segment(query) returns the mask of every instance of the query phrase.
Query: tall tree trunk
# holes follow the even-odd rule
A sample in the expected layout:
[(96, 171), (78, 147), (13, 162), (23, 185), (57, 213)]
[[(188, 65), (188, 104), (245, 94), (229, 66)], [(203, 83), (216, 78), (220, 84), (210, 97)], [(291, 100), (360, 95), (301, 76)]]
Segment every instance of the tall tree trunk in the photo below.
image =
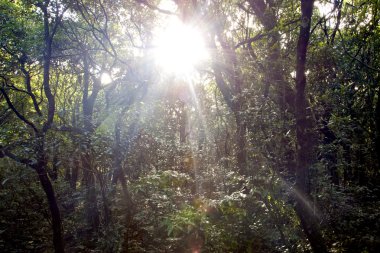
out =
[[(113, 189), (115, 189), (118, 181), (120, 182), (125, 201), (126, 207), (125, 220), (125, 224), (126, 228), (123, 237), (122, 252), (129, 252), (129, 247), (131, 223), (133, 218), (134, 211), (134, 204), (128, 188), (126, 179), (122, 164), (123, 159), (123, 155), (121, 151), (122, 147), (121, 142), (121, 131), (122, 117), (123, 113), (120, 113), (119, 117), (115, 124), (115, 137), (113, 151), (113, 168), (114, 170), (112, 180)], [(133, 123), (127, 135), (126, 146), (126, 155), (129, 151), (132, 139), (134, 138), (137, 132), (137, 124)], [(115, 194), (114, 190), (111, 194)]]
[[(276, 28), (278, 25), (278, 18), (276, 15), (276, 4), (274, 1), (254, 0), (248, 0), (249, 5), (259, 22), (263, 25), (264, 31), (268, 36), (266, 48), (268, 53), (265, 58), (263, 69), (264, 75), (264, 97), (273, 97), (277, 104), (280, 110), (279, 120), (285, 124), (291, 120), (288, 115), (290, 113), (294, 114), (294, 92), (285, 75), (284, 68), (284, 61), (281, 55), (281, 36), (280, 31)], [(295, 151), (289, 137), (287, 137), (288, 127), (283, 127), (280, 134), (282, 150), (277, 153), (278, 159), (276, 166), (280, 172), (285, 170), (288, 177), (293, 178), (294, 176), (295, 160), (293, 155)], [(270, 86), (273, 90), (273, 96), (270, 92)]]
[(88, 136), (85, 136), (83, 143), (83, 148), (81, 157), (82, 163), (83, 175), (84, 183), (86, 190), (86, 199), (85, 206), (87, 221), (89, 228), (89, 232), (97, 232), (100, 224), (100, 220), (98, 207), (97, 200), (96, 187), (94, 174), (94, 170), (92, 162), (91, 154), (90, 141)]
[[(247, 167), (247, 160), (246, 141), (246, 137), (247, 127), (245, 122), (241, 115), (235, 115), (235, 120), (237, 128), (236, 133), (236, 137), (237, 151), (236, 156), (237, 160), (237, 164), (240, 174), (245, 175), (247, 175), (248, 172)], [(234, 114), (241, 114), (240, 110)]]
[(50, 70), (53, 38), (59, 22), (57, 18), (51, 31), (50, 29), (50, 25), (48, 9), (49, 1), (45, 1), (40, 7), (43, 13), (44, 31), (44, 51), (43, 60), (44, 58), (43, 67), (43, 88), (47, 101), (47, 120), (44, 122), (41, 133), (36, 135), (37, 139), (37, 158), (38, 164), (36, 168), (41, 184), (45, 192), (47, 197), (52, 218), (53, 237), (53, 241), (55, 252), (64, 252), (64, 245), (60, 212), (52, 184), (47, 173), (47, 158), (45, 148), (45, 135), (52, 125), (55, 113), (55, 98), (51, 90), (50, 81)]
[(51, 91), (50, 82), (50, 68), (51, 62), (52, 48), (53, 38), (54, 34), (51, 34), (50, 29), (49, 21), (48, 6), (49, 2), (45, 3), (47, 4), (40, 7), (44, 15), (44, 43), (45, 45), (43, 59), (44, 57), (43, 68), (43, 86), (44, 92), (48, 101), (48, 112), (47, 119), (43, 126), (43, 132), (47, 132), (53, 122), (55, 111), (55, 98)]
[(54, 190), (50, 180), (47, 174), (46, 167), (43, 166), (36, 170), (38, 174), (40, 182), (47, 197), (48, 202), (51, 215), (52, 219), (53, 239), (53, 243), (54, 247), (56, 253), (64, 253), (64, 246), (62, 230), (62, 225), (60, 211), (57, 202)]
[(350, 143), (346, 141), (342, 141), (343, 154), (344, 168), (343, 181), (345, 186), (347, 186), (352, 183), (353, 179), (353, 171), (352, 152), (351, 145)]
[(188, 122), (187, 107), (185, 103), (186, 102), (180, 101), (179, 104), (179, 110), (178, 114), (179, 120), (179, 131), (180, 143), (181, 145), (185, 145), (187, 142), (187, 131), (186, 133)]
[(121, 136), (120, 138), (121, 132), (121, 117), (119, 117), (115, 124), (115, 130), (114, 128), (115, 134), (113, 153), (113, 170), (112, 183), (115, 187), (117, 183), (117, 182), (120, 178), (123, 171), (122, 170), (122, 161), (121, 142)]
[(337, 138), (333, 131), (329, 128), (328, 123), (331, 116), (331, 113), (329, 109), (326, 109), (321, 121), (322, 125), (320, 129), (320, 131), (323, 135), (323, 143), (326, 147), (327, 145), (327, 150), (322, 154), (327, 164), (326, 164), (328, 172), (329, 172), (331, 181), (334, 185), (339, 186), (340, 182), (337, 163), (338, 163), (337, 150), (334, 144), (334, 142)]
[(92, 160), (91, 147), (91, 138), (94, 131), (93, 120), (93, 110), (95, 101), (100, 88), (98, 84), (94, 83), (91, 95), (89, 95), (90, 78), (89, 61), (87, 53), (85, 53), (83, 60), (84, 65), (83, 92), (83, 99), (82, 104), (83, 108), (83, 120), (84, 132), (82, 149), (81, 158), (83, 171), (83, 175), (86, 189), (86, 204), (87, 222), (90, 228), (90, 232), (97, 232), (100, 224), (99, 212), (98, 208), (96, 190), (96, 185), (94, 173), (95, 173), (93, 164)]
[[(112, 184), (114, 188), (119, 180), (122, 187), (123, 194), (125, 198), (126, 202), (130, 207), (128, 213), (132, 213), (132, 199), (130, 195), (125, 177), (125, 175), (122, 164), (123, 159), (123, 155), (121, 151), (122, 147), (121, 142), (121, 117), (115, 122), (115, 142), (113, 150), (113, 164), (114, 170), (112, 180)], [(135, 132), (135, 125), (132, 125), (130, 130), (128, 134), (129, 135), (127, 141), (126, 149), (126, 153), (128, 153), (130, 147), (130, 143), (136, 133)]]
[[(243, 112), (245, 104), (244, 98), (242, 92), (242, 85), (241, 74), (237, 65), (236, 52), (227, 45), (221, 34), (217, 34), (218, 42), (222, 45), (222, 49), (225, 60), (231, 68), (226, 75), (226, 79), (223, 75), (223, 70), (219, 64), (213, 63), (212, 67), (213, 69), (216, 83), (227, 105), (234, 115), (236, 126), (236, 133), (235, 137), (236, 149), (236, 156), (237, 166), (240, 174), (245, 175), (247, 174), (247, 163), (246, 140), (247, 125), (243, 118)], [(217, 48), (214, 36), (211, 36), (210, 41), (212, 47), (214, 62), (219, 57), (216, 54)]]
[[(379, 175), (380, 167), (380, 87), (377, 92), (377, 101), (375, 111), (375, 124), (376, 128), (375, 141), (375, 149), (377, 160), (377, 176)], [(376, 176), (375, 178), (377, 178)]]
[[(70, 168), (69, 174), (70, 181), (69, 181), (71, 189), (76, 192), (77, 183), (80, 169), (82, 165), (80, 152), (74, 151), (71, 155), (69, 166)], [(72, 126), (76, 128), (78, 127), (77, 122), (78, 122), (77, 117), (79, 117), (79, 110), (80, 112), (79, 106), (80, 108), (79, 103), (75, 102), (75, 106), (73, 111), (72, 120)], [(74, 144), (77, 137), (77, 136), (73, 135), (72, 134), (71, 139)], [(79, 148), (75, 145), (75, 149)]]
[(296, 126), (297, 144), (296, 185), (295, 193), (296, 205), (296, 211), (300, 219), (301, 224), (314, 252), (328, 252), (320, 231), (318, 220), (316, 216), (311, 209), (310, 193), (309, 171), (314, 161), (315, 137), (313, 133), (313, 122), (308, 108), (305, 94), (306, 82), (305, 68), (306, 64), (307, 48), (309, 43), (311, 22), (314, 0), (301, 0), (301, 23), (297, 46), (296, 73), (296, 87), (295, 110)]
[[(115, 143), (113, 149), (113, 163), (114, 171), (112, 179), (112, 183), (115, 187), (118, 181), (120, 181), (122, 188), (124, 196), (126, 200), (127, 205), (130, 205), (130, 212), (132, 212), (133, 205), (131, 196), (128, 189), (124, 170), (122, 164), (123, 159), (122, 148), (121, 133), (122, 115), (124, 115), (125, 111), (122, 111), (119, 116), (115, 124)], [(125, 143), (124, 150), (125, 148), (125, 156), (127, 156), (130, 150), (132, 143), (133, 139), (137, 136), (139, 127), (138, 122), (139, 112), (136, 118), (129, 128), (127, 132), (127, 137), (124, 143)]]
[(81, 165), (80, 156), (76, 153), (75, 152), (72, 156), (72, 160), (70, 162), (71, 171), (70, 178), (70, 185), (71, 189), (75, 191), (76, 189), (78, 179), (79, 171)]

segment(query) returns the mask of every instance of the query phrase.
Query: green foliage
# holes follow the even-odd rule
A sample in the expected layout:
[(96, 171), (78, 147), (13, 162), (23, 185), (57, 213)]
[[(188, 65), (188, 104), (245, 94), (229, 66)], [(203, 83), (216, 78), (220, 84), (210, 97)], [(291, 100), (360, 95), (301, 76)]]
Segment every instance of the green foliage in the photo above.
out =
[(11, 161), (3, 160), (0, 163), (0, 230), (0, 248), (5, 252), (38, 252), (50, 250), (52, 247), (50, 239), (51, 233), (49, 225), (50, 221), (49, 212), (43, 191), (40, 189), (38, 180), (33, 172), (29, 169), (18, 166)]

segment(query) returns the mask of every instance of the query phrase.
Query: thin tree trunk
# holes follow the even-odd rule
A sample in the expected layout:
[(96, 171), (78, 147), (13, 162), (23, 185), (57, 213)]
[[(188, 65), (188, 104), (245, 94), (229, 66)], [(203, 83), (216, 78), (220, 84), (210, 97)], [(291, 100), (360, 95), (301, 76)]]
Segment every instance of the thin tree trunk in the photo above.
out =
[[(234, 114), (236, 126), (236, 135), (235, 139), (236, 147), (236, 156), (237, 166), (240, 174), (245, 175), (247, 174), (247, 163), (246, 140), (247, 125), (243, 118), (243, 112), (245, 104), (242, 92), (242, 85), (241, 74), (238, 69), (236, 56), (236, 52), (228, 46), (220, 34), (217, 34), (218, 41), (222, 45), (223, 53), (227, 62), (231, 67), (232, 74), (230, 73), (226, 74), (227, 78), (223, 78), (222, 69), (219, 64), (213, 63), (213, 69), (216, 83), (227, 105)], [(216, 43), (214, 38), (210, 38), (210, 42), (214, 53), (213, 57), (217, 59), (216, 53), (217, 49)]]
[(97, 232), (100, 224), (100, 220), (98, 208), (96, 190), (94, 173), (92, 164), (90, 151), (88, 138), (86, 136), (84, 142), (84, 147), (83, 154), (81, 157), (83, 165), (83, 174), (86, 191), (86, 199), (85, 206), (87, 217), (87, 223), (90, 228), (90, 232)]
[[(80, 169), (82, 164), (81, 161), (80, 156), (77, 151), (76, 151), (72, 153), (70, 160), (70, 167), (70, 186), (72, 190), (76, 191), (76, 188)], [(77, 128), (78, 127), (77, 122), (78, 122), (77, 118), (79, 115), (79, 104), (75, 102), (75, 106), (73, 111), (72, 120), (72, 126)], [(75, 140), (76, 136), (71, 136), (72, 141), (75, 143)], [(77, 148), (77, 146), (74, 147)]]
[(71, 170), (70, 181), (70, 185), (71, 189), (75, 191), (76, 189), (78, 178), (79, 170), (81, 165), (80, 165), (81, 163), (79, 159), (79, 157), (76, 152), (74, 155), (73, 153), (73, 159), (74, 160), (70, 161)]
[(120, 139), (121, 131), (121, 117), (119, 117), (115, 124), (115, 140), (113, 151), (113, 164), (114, 170), (113, 172), (112, 183), (115, 187), (117, 183), (117, 182), (121, 176), (122, 170), (122, 161), (121, 142), (121, 137)]
[[(126, 215), (125, 213), (126, 219), (125, 218), (126, 226), (126, 230), (123, 235), (122, 252), (129, 252), (129, 231), (134, 211), (134, 205), (130, 194), (128, 189), (124, 171), (122, 165), (122, 161), (123, 159), (121, 149), (122, 148), (121, 141), (121, 129), (122, 117), (119, 117), (115, 124), (115, 142), (113, 150), (113, 168), (114, 170), (112, 180), (113, 189), (115, 189), (118, 181), (120, 182), (126, 205)], [(132, 125), (128, 134), (127, 141), (126, 149), (126, 153), (128, 153), (130, 147), (130, 143), (136, 133), (135, 125)], [(112, 192), (115, 194), (115, 191)]]
[(375, 141), (375, 148), (377, 160), (378, 165), (377, 163), (378, 168), (377, 173), (378, 174), (380, 170), (380, 88), (377, 92), (377, 100), (375, 112), (375, 124), (376, 128)]
[(82, 100), (84, 135), (81, 157), (82, 164), (83, 174), (86, 190), (86, 204), (87, 222), (90, 227), (90, 232), (97, 232), (100, 224), (99, 212), (98, 208), (96, 190), (96, 186), (94, 173), (95, 173), (91, 155), (91, 137), (94, 131), (94, 128), (92, 120), (93, 116), (93, 110), (95, 101), (100, 88), (98, 84), (94, 83), (91, 95), (89, 95), (90, 77), (89, 67), (88, 56), (85, 52), (83, 60), (84, 65), (83, 92), (83, 102)]
[[(236, 155), (237, 159), (237, 164), (239, 171), (241, 175), (247, 175), (248, 172), (247, 167), (247, 162), (246, 141), (246, 132), (247, 128), (245, 123), (241, 116), (237, 116), (236, 115), (235, 120), (237, 127), (236, 135), (237, 151)], [(241, 112), (236, 112), (239, 113)]]
[(339, 186), (340, 182), (340, 178), (339, 177), (337, 164), (338, 160), (336, 146), (335, 148), (334, 142), (336, 139), (336, 137), (334, 133), (328, 126), (328, 121), (330, 116), (330, 112), (326, 112), (325, 118), (321, 120), (323, 125), (320, 131), (324, 135), (323, 140), (323, 144), (327, 146), (328, 150), (324, 152), (323, 156), (327, 162), (327, 168), (330, 174), (330, 178), (332, 183), (337, 186)]
[(185, 145), (187, 142), (187, 135), (186, 130), (188, 121), (187, 123), (187, 106), (186, 108), (185, 102), (180, 101), (180, 105), (179, 108), (180, 112), (178, 113), (179, 121), (179, 131), (180, 141), (181, 145)]

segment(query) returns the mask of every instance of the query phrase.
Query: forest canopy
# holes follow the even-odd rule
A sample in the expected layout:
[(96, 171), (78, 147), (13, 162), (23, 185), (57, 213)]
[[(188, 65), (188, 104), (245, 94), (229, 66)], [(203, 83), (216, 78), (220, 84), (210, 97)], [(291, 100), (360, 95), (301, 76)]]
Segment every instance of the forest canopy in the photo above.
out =
[(0, 0), (0, 252), (245, 252), (249, 253), (272, 252), (380, 252), (380, 0), (45, 0)]

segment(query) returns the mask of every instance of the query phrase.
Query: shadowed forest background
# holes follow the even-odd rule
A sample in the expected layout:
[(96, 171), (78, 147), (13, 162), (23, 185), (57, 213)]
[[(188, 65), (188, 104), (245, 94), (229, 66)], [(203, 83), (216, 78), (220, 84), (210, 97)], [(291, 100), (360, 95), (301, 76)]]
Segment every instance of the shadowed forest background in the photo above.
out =
[(0, 0), (0, 252), (221, 252), (262, 253), (271, 252), (380, 252), (380, 8), (380, 0), (92, 0)]

